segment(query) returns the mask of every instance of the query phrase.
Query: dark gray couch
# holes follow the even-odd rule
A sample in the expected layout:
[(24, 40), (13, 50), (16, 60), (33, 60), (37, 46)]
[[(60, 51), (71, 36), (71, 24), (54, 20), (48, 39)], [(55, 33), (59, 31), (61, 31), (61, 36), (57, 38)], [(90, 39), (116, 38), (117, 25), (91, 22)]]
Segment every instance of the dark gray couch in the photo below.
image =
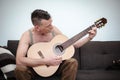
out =
[[(117, 64), (112, 64), (116, 61), (114, 60), (119, 60), (120, 58), (120, 41), (93, 41), (89, 42), (80, 48), (78, 48), (74, 51), (76, 51), (74, 57), (75, 58), (77, 59), (79, 64), (77, 78), (76, 80), (120, 80), (120, 65), (117, 65), (117, 68), (116, 65)], [(16, 55), (16, 51), (18, 43), (18, 40), (8, 40), (7, 48), (15, 55)], [(60, 79), (56, 76), (52, 76), (51, 79), (44, 79), (47, 80), (55, 80)]]
[(91, 42), (90, 42), (86, 44), (80, 48), (79, 49), (79, 50), (76, 55), (79, 56), (79, 66), (77, 80), (120, 80), (120, 63), (119, 61), (119, 65), (113, 64), (114, 59), (115, 60), (119, 60), (120, 58), (120, 41), (102, 41), (104, 42), (97, 41), (93, 41)]

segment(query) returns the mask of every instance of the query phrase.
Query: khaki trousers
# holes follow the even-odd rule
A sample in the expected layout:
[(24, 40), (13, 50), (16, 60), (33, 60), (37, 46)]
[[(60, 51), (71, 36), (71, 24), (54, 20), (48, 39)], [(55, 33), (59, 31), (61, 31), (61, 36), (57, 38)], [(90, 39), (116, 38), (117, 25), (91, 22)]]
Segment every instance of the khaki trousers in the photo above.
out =
[(78, 67), (78, 63), (76, 59), (72, 58), (64, 61), (63, 62), (59, 68), (56, 74), (60, 75), (59, 74), (61, 75), (61, 80), (75, 80), (76, 78), (77, 71)]

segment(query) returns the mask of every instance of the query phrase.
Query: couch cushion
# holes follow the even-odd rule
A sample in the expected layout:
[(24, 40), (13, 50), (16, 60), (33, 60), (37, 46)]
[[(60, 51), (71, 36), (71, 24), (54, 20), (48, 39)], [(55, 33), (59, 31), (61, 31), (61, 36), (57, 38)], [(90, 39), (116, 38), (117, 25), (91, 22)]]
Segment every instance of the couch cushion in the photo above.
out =
[(5, 78), (2, 71), (0, 69), (0, 80), (5, 80)]
[(84, 69), (104, 69), (108, 67), (110, 65), (111, 65), (113, 60), (120, 59), (120, 41), (105, 41), (107, 42), (103, 41), (104, 42), (100, 41), (102, 42), (98, 41), (92, 41), (88, 43), (81, 47), (81, 68)]
[(12, 79), (10, 78), (14, 79), (13, 78), (15, 79), (14, 72), (15, 66), (16, 68), (15, 61), (15, 57), (9, 50), (2, 48), (0, 48), (0, 68), (3, 73), (5, 78), (8, 79)]
[(77, 79), (75, 80), (120, 80), (120, 71), (116, 71), (112, 70), (111, 71), (99, 70), (79, 70), (77, 75)]

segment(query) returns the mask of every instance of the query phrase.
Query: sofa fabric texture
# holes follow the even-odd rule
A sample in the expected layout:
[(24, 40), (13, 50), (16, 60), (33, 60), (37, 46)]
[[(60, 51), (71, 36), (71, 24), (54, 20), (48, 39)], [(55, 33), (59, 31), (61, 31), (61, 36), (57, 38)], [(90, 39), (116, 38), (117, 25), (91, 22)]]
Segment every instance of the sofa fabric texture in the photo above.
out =
[[(78, 69), (77, 76), (76, 80), (120, 80), (120, 67), (119, 63), (120, 57), (120, 41), (91, 41), (89, 42), (83, 46), (79, 48), (77, 48), (75, 49), (75, 53), (73, 57), (77, 59), (79, 66), (78, 64)], [(9, 49), (16, 57), (16, 52), (18, 44), (19, 41), (17, 40), (8, 40), (7, 47), (8, 51)], [(57, 80), (56, 77), (57, 76), (52, 76), (50, 80), (54, 80), (54, 79)], [(59, 77), (58, 75), (58, 80), (60, 80)], [(118, 63), (114, 62), (117, 61), (118, 61)], [(47, 79), (45, 80), (49, 80), (50, 79)]]

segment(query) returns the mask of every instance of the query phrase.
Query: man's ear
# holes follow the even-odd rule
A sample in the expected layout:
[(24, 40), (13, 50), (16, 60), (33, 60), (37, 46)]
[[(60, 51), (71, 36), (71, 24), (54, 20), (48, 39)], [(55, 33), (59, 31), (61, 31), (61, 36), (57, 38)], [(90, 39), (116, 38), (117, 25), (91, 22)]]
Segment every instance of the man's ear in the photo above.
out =
[(34, 27), (36, 31), (39, 31), (39, 27), (40, 26), (36, 25)]

